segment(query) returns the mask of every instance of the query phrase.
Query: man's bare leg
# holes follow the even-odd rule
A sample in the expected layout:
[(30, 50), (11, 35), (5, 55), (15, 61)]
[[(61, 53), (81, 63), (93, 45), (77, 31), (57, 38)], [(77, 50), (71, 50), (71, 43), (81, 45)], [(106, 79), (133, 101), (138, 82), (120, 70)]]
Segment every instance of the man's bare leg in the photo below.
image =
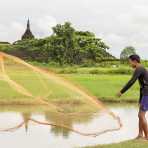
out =
[(140, 126), (141, 130), (140, 128), (140, 135), (142, 131), (143, 133), (144, 131), (145, 138), (148, 139), (148, 127), (146, 117), (145, 118), (146, 112), (142, 111), (139, 112), (139, 118)]
[(139, 121), (139, 132), (138, 136), (140, 137), (144, 137), (143, 132), (142, 124), (140, 120)]
[(143, 138), (144, 137), (143, 132), (142, 121), (141, 123), (140, 116), (140, 110), (138, 114), (139, 120), (139, 132), (137, 137), (135, 138), (138, 139)]

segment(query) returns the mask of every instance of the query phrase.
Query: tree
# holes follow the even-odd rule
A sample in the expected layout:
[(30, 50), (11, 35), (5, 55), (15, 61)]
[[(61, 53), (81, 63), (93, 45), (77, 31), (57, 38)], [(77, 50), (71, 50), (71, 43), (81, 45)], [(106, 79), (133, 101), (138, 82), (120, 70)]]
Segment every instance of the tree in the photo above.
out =
[(135, 48), (131, 46), (128, 46), (124, 48), (120, 55), (120, 59), (122, 63), (126, 62), (129, 56), (133, 54), (136, 54), (136, 49)]
[[(78, 31), (77, 33), (76, 31), (76, 36), (77, 42), (79, 46), (80, 50), (80, 56), (83, 58), (81, 59), (82, 61), (91, 60), (93, 62), (98, 62), (105, 58), (113, 58), (106, 50), (110, 48), (99, 38), (95, 38), (97, 37), (92, 33), (87, 31), (86, 32)], [(109, 55), (111, 56), (108, 56)]]
[(110, 48), (102, 41), (102, 39), (96, 37), (94, 33), (87, 31), (78, 31), (74, 28), (72, 27), (71, 23), (67, 22), (63, 23), (65, 24), (58, 24), (54, 27), (53, 28), (53, 34), (50, 36), (42, 39), (38, 39), (22, 40), (18, 41), (13, 44), (11, 49), (7, 53), (15, 55), (20, 57), (24, 59), (37, 61), (42, 62), (46, 62), (52, 61), (57, 63), (61, 65), (68, 64), (74, 64), (93, 63), (99, 62), (105, 59), (116, 59), (106, 51)]

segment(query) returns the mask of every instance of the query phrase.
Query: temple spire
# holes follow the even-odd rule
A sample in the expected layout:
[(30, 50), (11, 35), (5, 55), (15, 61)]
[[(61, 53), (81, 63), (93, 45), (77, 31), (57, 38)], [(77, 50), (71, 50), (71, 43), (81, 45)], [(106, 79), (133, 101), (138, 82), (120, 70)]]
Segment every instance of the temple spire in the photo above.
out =
[(27, 25), (27, 29), (31, 30), (30, 29), (30, 21), (28, 17)]
[(34, 36), (31, 31), (30, 26), (30, 21), (28, 17), (27, 23), (27, 27), (25, 32), (22, 37), (22, 40), (30, 39), (34, 39)]

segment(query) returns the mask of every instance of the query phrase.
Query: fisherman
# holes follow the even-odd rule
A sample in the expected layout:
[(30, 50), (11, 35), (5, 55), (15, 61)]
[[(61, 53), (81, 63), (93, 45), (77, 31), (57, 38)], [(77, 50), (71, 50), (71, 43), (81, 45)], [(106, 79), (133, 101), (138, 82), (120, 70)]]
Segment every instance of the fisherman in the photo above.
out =
[(143, 138), (147, 140), (148, 140), (148, 126), (146, 118), (146, 113), (148, 110), (148, 72), (144, 66), (140, 63), (140, 57), (137, 55), (133, 55), (129, 56), (129, 63), (134, 70), (133, 76), (132, 77), (125, 86), (121, 89), (117, 95), (119, 97), (124, 93), (138, 80), (140, 85), (140, 91), (139, 108), (139, 113), (138, 115), (139, 119), (139, 133), (136, 139)]

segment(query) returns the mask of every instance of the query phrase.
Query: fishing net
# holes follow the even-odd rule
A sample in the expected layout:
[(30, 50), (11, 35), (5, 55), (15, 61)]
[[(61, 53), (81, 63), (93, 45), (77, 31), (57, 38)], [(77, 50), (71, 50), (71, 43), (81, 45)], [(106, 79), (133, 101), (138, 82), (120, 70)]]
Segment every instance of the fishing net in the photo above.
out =
[[(24, 61), (19, 58), (1, 52), (0, 55), (0, 103), (5, 103), (6, 98), (10, 103), (25, 104), (47, 105), (49, 109), (50, 115), (48, 116), (48, 120), (44, 121), (39, 121), (30, 117), (26, 120), (32, 122), (39, 124), (54, 126), (72, 131), (85, 136), (96, 136), (102, 133), (115, 130), (119, 130), (121, 128), (121, 124), (120, 119), (105, 106), (95, 97), (90, 94), (85, 90), (65, 79), (48, 70), (44, 70), (36, 67)], [(70, 125), (68, 121), (76, 121), (74, 125)], [(88, 124), (84, 126), (83, 121), (88, 122)], [(92, 124), (89, 126), (90, 119)], [(24, 123), (26, 122), (22, 122), (21, 125)], [(19, 127), (19, 123), (17, 127), (15, 128)]]

